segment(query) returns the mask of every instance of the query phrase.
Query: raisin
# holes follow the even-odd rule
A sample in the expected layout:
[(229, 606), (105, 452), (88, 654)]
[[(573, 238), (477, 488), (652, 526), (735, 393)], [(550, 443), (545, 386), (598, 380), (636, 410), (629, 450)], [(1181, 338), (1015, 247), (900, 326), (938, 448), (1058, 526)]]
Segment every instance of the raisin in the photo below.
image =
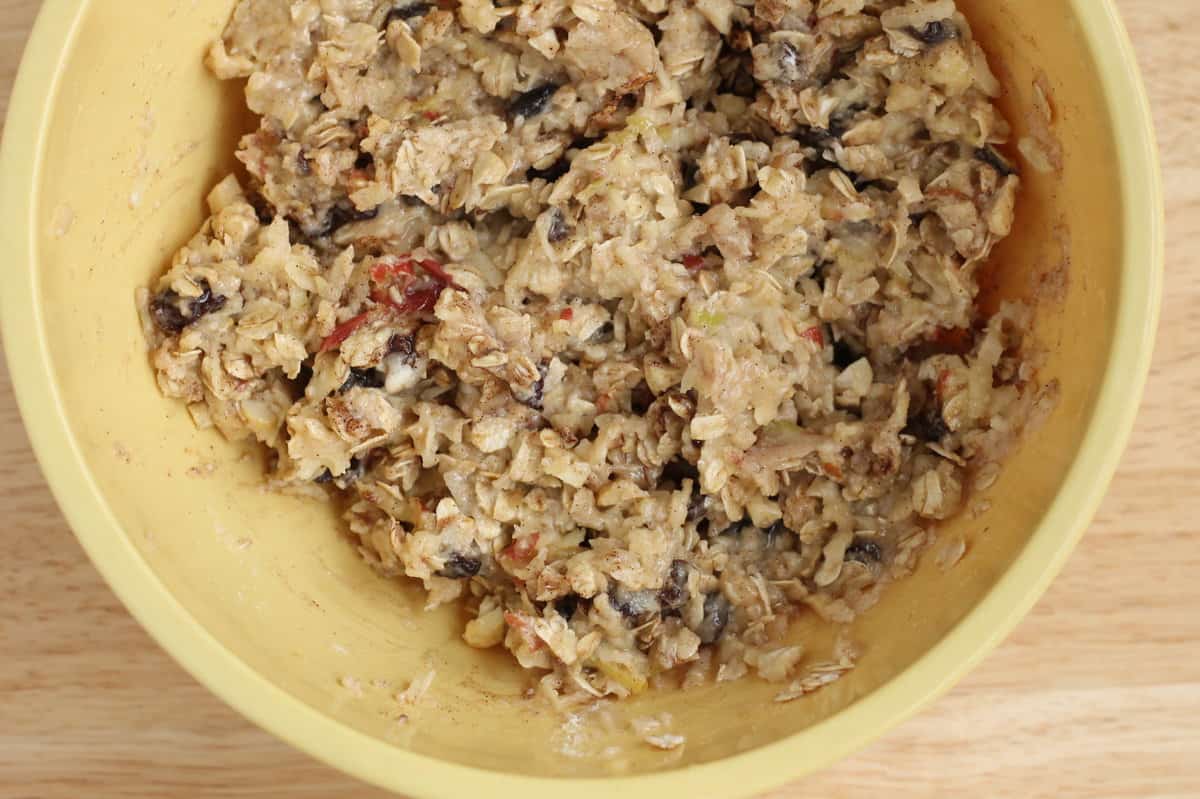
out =
[(530, 168), (525, 175), (529, 181), (539, 178), (544, 180), (548, 183), (553, 183), (567, 173), (570, 168), (570, 162), (566, 157), (562, 157), (545, 169)]
[(615, 328), (611, 321), (606, 321), (591, 334), (587, 340), (587, 344), (595, 345), (608, 343), (613, 340)]
[(324, 224), (320, 230), (314, 234), (314, 238), (319, 238), (331, 235), (345, 225), (353, 222), (366, 221), (376, 218), (378, 214), (378, 207), (363, 211), (359, 211), (352, 206), (339, 204), (334, 206), (327, 215)]
[(703, 618), (696, 632), (703, 644), (712, 644), (720, 639), (729, 621), (730, 603), (720, 592), (709, 593), (705, 598), (704, 603)]
[(478, 574), (482, 566), (480, 557), (454, 552), (447, 558), (442, 568), (435, 573), (439, 576), (454, 579), (464, 579), (472, 577)]
[(845, 338), (835, 340), (833, 347), (833, 364), (840, 369), (845, 369), (862, 357), (862, 354), (849, 342)]
[[(185, 301), (173, 289), (168, 289), (155, 296), (150, 303), (150, 311), (155, 324), (164, 332), (171, 335), (176, 334), (202, 317), (220, 309), (226, 304), (227, 298), (213, 293), (207, 281), (201, 280), (198, 285), (202, 292), (198, 297)], [(186, 310), (180, 307), (185, 304)]]
[(275, 211), (272, 205), (257, 191), (248, 196), (248, 201), (254, 210), (258, 221), (263, 225), (269, 225), (274, 219), (275, 215)]
[(201, 296), (191, 301), (191, 312), (192, 322), (203, 316), (221, 309), (225, 304), (228, 298), (213, 293), (207, 281), (201, 280), (199, 285), (202, 290)]
[(725, 87), (729, 93), (744, 99), (752, 99), (757, 95), (758, 86), (752, 75), (747, 71), (743, 69), (737, 69), (726, 83)]
[(930, 46), (934, 46), (958, 37), (959, 33), (956, 27), (943, 21), (934, 20), (919, 29), (914, 27), (909, 28), (909, 32), (923, 43)]
[(823, 128), (811, 126), (802, 126), (792, 135), (800, 144), (821, 150), (832, 147), (837, 140), (830, 130)]
[(313, 376), (313, 371), (310, 364), (302, 362), (296, 378), (288, 380), (293, 389), (298, 395), (302, 396), (305, 392)]
[(291, 217), (287, 217), (287, 221), (289, 230), (289, 243), (294, 245), (306, 243), (307, 236), (300, 224)]
[(151, 302), (150, 307), (151, 315), (156, 325), (164, 332), (168, 334), (178, 334), (190, 321), (179, 308), (179, 294), (173, 290), (168, 289), (155, 296)]
[(509, 114), (514, 117), (531, 117), (536, 116), (546, 111), (550, 104), (551, 99), (560, 87), (556, 84), (547, 83), (517, 95), (510, 103), (508, 107)]
[(664, 613), (676, 612), (688, 602), (690, 595), (688, 587), (689, 567), (686, 561), (676, 559), (672, 562), (665, 582), (658, 594), (659, 602)]
[(853, 104), (831, 116), (828, 129), (829, 133), (834, 137), (840, 140), (854, 121), (858, 113), (866, 108), (866, 104)]
[(388, 350), (389, 354), (397, 354), (402, 356), (404, 363), (411, 365), (415, 359), (416, 354), (415, 345), (415, 336), (410, 333), (408, 334), (396, 333), (389, 340), (389, 346)]
[(876, 180), (866, 178), (856, 172), (839, 167), (838, 168), (850, 179), (856, 191), (862, 192), (871, 187), (884, 188), (882, 184)]
[(552, 213), (551, 220), (547, 230), (547, 241), (552, 244), (556, 244), (566, 239), (571, 233), (570, 227), (566, 224), (563, 212), (559, 208), (554, 208)]
[(383, 388), (385, 381), (384, 375), (374, 368), (351, 368), (347, 379), (339, 388), (337, 393), (344, 393), (355, 387), (372, 388)]
[(641, 381), (632, 389), (630, 397), (631, 411), (638, 416), (644, 415), (649, 409), (656, 398), (645, 381)]
[(680, 487), (685, 479), (692, 479), (694, 484), (699, 481), (699, 473), (697, 467), (681, 457), (677, 457), (666, 464), (663, 468), (661, 475), (661, 481), (673, 483)]
[(618, 583), (609, 593), (609, 602), (628, 620), (636, 622), (650, 613), (658, 612), (659, 608), (657, 592), (650, 590), (631, 590)]
[(528, 397), (518, 400), (533, 410), (540, 411), (543, 409), (545, 378), (548, 370), (547, 366), (539, 364), (538, 368), (540, 377), (534, 384)]
[(572, 593), (559, 598), (554, 604), (555, 611), (568, 621), (573, 617), (579, 605), (580, 597), (576, 594)]
[(976, 149), (974, 154), (976, 159), (985, 163), (993, 167), (997, 172), (1003, 176), (1010, 176), (1018, 173), (1016, 169), (1012, 166), (997, 152), (991, 146), (987, 146)]
[(765, 539), (765, 547), (769, 549), (773, 546), (777, 538), (783, 534), (790, 532), (784, 523), (780, 520), (773, 523), (764, 531)]
[(868, 565), (881, 563), (883, 555), (881, 547), (874, 541), (859, 538), (854, 540), (845, 552), (845, 559), (859, 562)]
[(315, 483), (322, 484), (334, 483), (341, 488), (346, 488), (364, 476), (366, 472), (367, 465), (365, 460), (355, 457), (350, 460), (348, 469), (335, 477), (328, 468), (314, 480)]
[(922, 441), (937, 443), (950, 432), (938, 407), (933, 405), (914, 415), (909, 417), (908, 422), (903, 432), (913, 436)]
[(368, 152), (360, 152), (354, 163), (354, 169), (363, 170), (371, 169), (374, 165), (374, 156)]
[(369, 454), (361, 458), (357, 457), (352, 458), (348, 470), (337, 478), (347, 484), (357, 481), (362, 478), (366, 473), (368, 466), (367, 460)]
[(386, 30), (394, 20), (408, 20), (414, 18), (423, 16), (431, 10), (431, 4), (422, 2), (417, 2), (396, 7), (390, 10), (386, 16), (383, 23), (383, 29)]
[(833, 56), (831, 64), (831, 75), (844, 75), (849, 67), (855, 66), (860, 49), (845, 49), (836, 51)]
[(721, 537), (730, 536), (740, 536), (742, 530), (748, 526), (750, 526), (748, 521), (740, 520), (729, 525), (723, 529), (717, 535)]

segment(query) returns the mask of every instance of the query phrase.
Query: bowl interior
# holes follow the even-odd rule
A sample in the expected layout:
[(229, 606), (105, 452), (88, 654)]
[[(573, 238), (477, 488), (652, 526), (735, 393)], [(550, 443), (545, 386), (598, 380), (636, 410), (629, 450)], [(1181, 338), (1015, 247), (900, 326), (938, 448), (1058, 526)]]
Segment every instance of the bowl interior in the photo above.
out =
[[(778, 687), (751, 680), (679, 693), (650, 694), (570, 724), (521, 697), (528, 681), (502, 655), (471, 650), (459, 640), (456, 609), (423, 612), (420, 590), (373, 575), (342, 536), (332, 507), (262, 492), (258, 454), (195, 430), (183, 407), (158, 395), (133, 305), (133, 291), (155, 276), (201, 221), (206, 190), (233, 168), (234, 142), (252, 123), (242, 109), (240, 85), (217, 82), (200, 65), (204, 48), (220, 31), (234, 0), (144, 3), (94, 0), (83, 5), (53, 93), (35, 172), (36, 329), (62, 404), (51, 412), (63, 418), (93, 484), (122, 534), (89, 539), (92, 551), (133, 547), (166, 591), (160, 602), (176, 603), (195, 624), (280, 692), (261, 696), (261, 704), (295, 701), (387, 745), (486, 770), (541, 775), (640, 774), (708, 762), (809, 729), (895, 678), (938, 642), (991, 590), (1030, 539), (1078, 454), (1110, 353), (1122, 266), (1122, 198), (1111, 117), (1074, 6), (1064, 0), (960, 0), (1008, 93), (1003, 102), (1019, 134), (1027, 130), (1035, 78), (1050, 88), (1065, 157), (1060, 174), (1043, 175), (1027, 167), (1016, 232), (994, 255), (994, 297), (1021, 297), (1037, 306), (1036, 336), (1048, 355), (1039, 377), (1061, 382), (1061, 403), (1047, 424), (1023, 445), (990, 493), (991, 510), (949, 525), (944, 534), (965, 536), (970, 548), (960, 565), (944, 574), (928, 556), (916, 576), (891, 588), (880, 605), (857, 624), (856, 637), (866, 645), (859, 668), (835, 685), (793, 703), (775, 704)], [(669, 710), (688, 742), (682, 753), (661, 753), (630, 742), (623, 718)], [(437, 672), (427, 697), (414, 707), (402, 708), (393, 695), (429, 667)], [(815, 738), (800, 748), (818, 750), (828, 742)]]

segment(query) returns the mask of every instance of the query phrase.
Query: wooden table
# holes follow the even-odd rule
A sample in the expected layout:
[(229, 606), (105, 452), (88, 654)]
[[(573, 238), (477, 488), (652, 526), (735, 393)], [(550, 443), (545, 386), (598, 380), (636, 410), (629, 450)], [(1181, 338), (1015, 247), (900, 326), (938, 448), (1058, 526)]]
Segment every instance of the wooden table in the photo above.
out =
[[(948, 696), (871, 747), (824, 773), (772, 795), (771, 799), (810, 797), (1200, 797), (1200, 573), (1200, 512), (1200, 264), (1200, 23), (1196, 22), (1197, 0), (1120, 0), (1150, 88), (1163, 153), (1169, 228), (1167, 281), (1161, 335), (1147, 396), (1130, 448), (1099, 516), (1060, 578), (1017, 632)], [(309, 759), (249, 724), (186, 675), (133, 621), (89, 564), (57, 509), (33, 458), (16, 409), (7, 371), (0, 365), (0, 518), (5, 522), (0, 563), (0, 799), (178, 797), (277, 797), (286, 783), (289, 797), (356, 799), (385, 796)], [(4, 112), (21, 49), (40, 0), (0, 0), (0, 117)]]

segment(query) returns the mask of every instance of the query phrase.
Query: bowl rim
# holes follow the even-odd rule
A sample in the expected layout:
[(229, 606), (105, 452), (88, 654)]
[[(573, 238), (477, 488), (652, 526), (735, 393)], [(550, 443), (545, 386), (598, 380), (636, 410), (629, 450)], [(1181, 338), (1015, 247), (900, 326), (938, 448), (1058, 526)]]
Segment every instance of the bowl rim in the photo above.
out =
[(1133, 426), (1148, 373), (1160, 308), (1164, 255), (1163, 195), (1150, 107), (1130, 41), (1112, 0), (1067, 0), (1097, 61), (1098, 75), (1119, 149), (1117, 162), (1124, 201), (1122, 269), (1114, 341), (1089, 428), (1056, 497), (1019, 555), (993, 588), (935, 646), (875, 691), (821, 722), (768, 745), (703, 764), (639, 776), (578, 779), (528, 776), (485, 770), (403, 750), (336, 721), (289, 694), (241, 661), (186, 612), (127, 539), (92, 478), (74, 436), (66, 425), (36, 299), (38, 290), (37, 210), (45, 128), (53, 117), (53, 99), (89, 0), (46, 0), (32, 30), (13, 90), (0, 153), (0, 218), (27, 223), (0, 226), (0, 251), (6, 263), (0, 295), (0, 323), (17, 400), (38, 461), (61, 510), (95, 566), (134, 617), (187, 672), (250, 720), (318, 760), (377, 786), (423, 798), (464, 796), (476, 791), (538, 799), (556, 797), (567, 787), (579, 799), (613, 796), (652, 797), (663, 791), (734, 797), (755, 794), (816, 771), (871, 742), (944, 693), (1006, 636), (1046, 590), (1089, 524), (1114, 473)]

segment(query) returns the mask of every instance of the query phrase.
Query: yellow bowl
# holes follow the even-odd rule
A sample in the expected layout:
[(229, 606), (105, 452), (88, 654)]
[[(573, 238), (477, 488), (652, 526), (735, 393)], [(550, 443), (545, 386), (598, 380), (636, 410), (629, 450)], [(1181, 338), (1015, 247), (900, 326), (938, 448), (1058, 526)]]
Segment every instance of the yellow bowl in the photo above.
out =
[[(1009, 631), (1043, 591), (1086, 526), (1113, 472), (1136, 411), (1151, 352), (1161, 282), (1161, 199), (1150, 118), (1129, 44), (1110, 0), (962, 0), (1008, 91), (1004, 103), (1020, 134), (1028, 129), (1034, 81), (1042, 75), (1054, 101), (1065, 158), (1060, 175), (1028, 170), (1016, 232), (996, 256), (996, 293), (1036, 301), (1038, 339), (1050, 353), (1041, 377), (1062, 382), (1061, 405), (1042, 430), (1024, 444), (991, 492), (991, 510), (948, 529), (971, 543), (964, 561), (944, 575), (929, 556), (915, 577), (894, 586), (855, 631), (868, 645), (858, 670), (825, 690), (789, 704), (771, 702), (777, 688), (752, 680), (678, 693), (645, 695), (614, 710), (608, 725), (597, 715), (570, 726), (521, 697), (523, 679), (502, 655), (472, 651), (459, 640), (454, 609), (423, 614), (417, 591), (373, 576), (340, 536), (332, 509), (260, 491), (258, 456), (194, 429), (185, 411), (156, 391), (133, 305), (134, 288), (148, 283), (201, 220), (204, 192), (233, 166), (234, 141), (247, 124), (238, 89), (207, 76), (200, 58), (234, 1), (47, 0), (34, 32), (15, 92), (4, 142), (0, 204), (4, 334), (24, 419), (54, 493), (93, 561), (136, 617), (196, 677), (254, 721), (317, 757), (374, 784), (420, 796), (585, 797), (741, 796), (818, 769), (883, 732), (948, 687)], [(665, 711), (689, 741), (680, 756), (630, 744), (621, 718)], [(410, 708), (393, 695), (430, 666), (437, 672), (427, 697)]]

